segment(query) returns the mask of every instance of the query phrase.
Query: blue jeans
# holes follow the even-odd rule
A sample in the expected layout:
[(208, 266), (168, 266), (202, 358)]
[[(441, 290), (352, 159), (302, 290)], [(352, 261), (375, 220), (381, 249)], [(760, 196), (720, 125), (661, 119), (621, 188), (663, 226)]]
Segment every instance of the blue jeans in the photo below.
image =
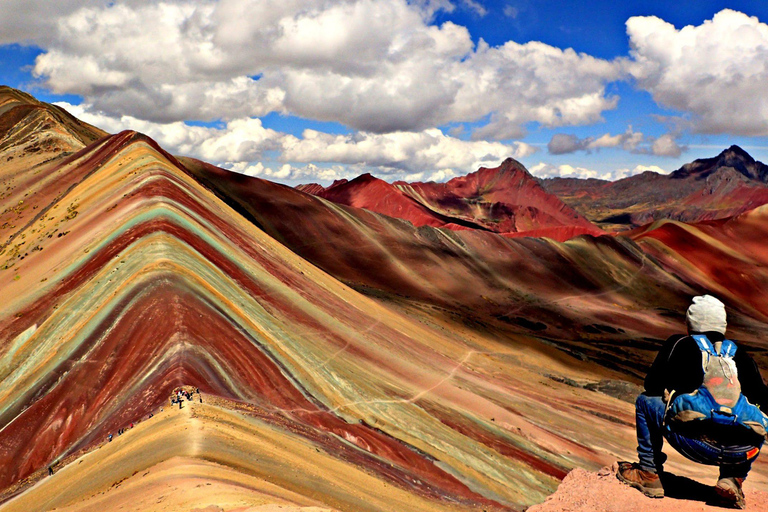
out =
[(637, 448), (640, 466), (647, 471), (655, 472), (660, 471), (667, 457), (662, 451), (664, 438), (670, 445), (687, 458), (699, 463), (720, 466), (720, 477), (729, 477), (746, 478), (751, 466), (762, 444), (743, 446), (722, 446), (696, 439), (688, 438), (672, 432), (663, 425), (665, 405), (661, 397), (642, 394), (636, 399), (636, 424), (638, 444)]

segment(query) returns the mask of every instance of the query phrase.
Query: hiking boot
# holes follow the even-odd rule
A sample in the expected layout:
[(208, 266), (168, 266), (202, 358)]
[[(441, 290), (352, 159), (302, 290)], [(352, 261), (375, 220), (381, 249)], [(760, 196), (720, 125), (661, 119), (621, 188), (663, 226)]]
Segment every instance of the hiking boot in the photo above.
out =
[(723, 505), (729, 506), (732, 508), (745, 509), (746, 507), (745, 497), (742, 488), (744, 478), (726, 477), (718, 479), (715, 489), (718, 496)]
[(628, 485), (637, 489), (645, 495), (654, 498), (664, 498), (664, 490), (660, 478), (656, 473), (642, 469), (637, 463), (620, 462), (617, 477), (620, 481)]

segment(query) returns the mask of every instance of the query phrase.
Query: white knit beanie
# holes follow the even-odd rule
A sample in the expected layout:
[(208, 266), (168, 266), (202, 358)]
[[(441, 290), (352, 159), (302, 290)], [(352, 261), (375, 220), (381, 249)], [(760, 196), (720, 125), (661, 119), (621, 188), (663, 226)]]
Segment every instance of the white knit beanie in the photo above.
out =
[(689, 331), (698, 332), (702, 332), (715, 331), (724, 334), (726, 330), (726, 316), (725, 307), (723, 303), (715, 297), (707, 295), (693, 297), (691, 304), (686, 313), (686, 318)]

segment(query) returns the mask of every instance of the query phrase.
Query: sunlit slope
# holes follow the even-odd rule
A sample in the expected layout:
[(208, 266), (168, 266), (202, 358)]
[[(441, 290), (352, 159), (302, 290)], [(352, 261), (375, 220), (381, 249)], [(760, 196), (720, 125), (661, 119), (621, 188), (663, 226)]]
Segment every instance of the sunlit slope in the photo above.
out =
[(194, 403), (180, 410), (174, 407), (144, 422), (86, 455), (0, 509), (21, 511), (57, 509), (87, 511), (117, 510), (122, 507), (132, 510), (188, 510), (213, 505), (228, 509), (237, 507), (274, 505), (290, 511), (306, 507), (318, 512), (335, 508), (361, 510), (463, 510), (460, 506), (440, 503), (411, 493), (364, 470), (352, 460), (342, 460), (320, 441), (307, 438), (256, 417), (244, 415), (225, 407)]
[[(567, 404), (583, 389), (553, 401), (538, 389), (549, 371), (578, 375), (586, 381), (600, 379), (611, 373), (563, 363), (555, 351), (524, 337), (517, 352), (535, 349), (534, 370), (520, 371), (521, 358), (491, 332), (457, 331), (398, 313), (354, 291), (285, 248), (210, 193), (149, 139), (129, 131), (98, 141), (66, 161), (72, 179), (62, 191), (47, 194), (13, 238), (3, 255), (0, 283), (6, 296), (0, 326), (0, 484), (5, 488), (83, 448), (103, 442), (107, 435), (165, 404), (174, 386), (190, 385), (212, 395), (234, 399), (258, 410), (263, 422), (304, 439), (322, 438), (325, 453), (435, 506), (507, 509), (542, 500), (574, 463), (595, 466), (611, 457), (602, 444), (584, 433)], [(363, 485), (362, 498), (374, 510), (384, 510)], [(316, 490), (310, 497), (336, 507), (337, 500)], [(603, 395), (604, 410), (613, 412), (615, 399)], [(365, 510), (358, 504), (338, 502), (342, 510)], [(616, 449), (631, 449), (623, 441)]]
[(751, 311), (753, 316), (764, 321), (768, 318), (768, 305), (765, 300), (765, 292), (768, 288), (768, 206), (762, 206), (738, 216), (723, 220), (686, 224), (674, 221), (657, 222), (635, 231), (631, 236), (648, 252), (655, 255), (687, 280)]
[(49, 162), (70, 154), (107, 135), (104, 131), (78, 120), (63, 109), (57, 106), (41, 102), (24, 92), (0, 85), (0, 157), (2, 177), (7, 180), (9, 176), (20, 170), (28, 170), (44, 162)]

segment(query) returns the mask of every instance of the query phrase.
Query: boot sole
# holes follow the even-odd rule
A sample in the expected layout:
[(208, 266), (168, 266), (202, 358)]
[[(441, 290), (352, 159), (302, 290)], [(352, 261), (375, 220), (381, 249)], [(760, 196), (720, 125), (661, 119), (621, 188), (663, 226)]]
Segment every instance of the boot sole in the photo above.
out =
[(623, 483), (638, 490), (643, 494), (648, 497), (653, 498), (664, 498), (664, 489), (659, 489), (647, 488), (636, 482), (631, 481), (623, 477), (621, 473), (617, 472), (616, 477)]
[(715, 491), (720, 499), (722, 505), (726, 505), (732, 508), (741, 509), (746, 509), (746, 504), (745, 497), (742, 495), (734, 493), (729, 489), (721, 487), (715, 486)]

